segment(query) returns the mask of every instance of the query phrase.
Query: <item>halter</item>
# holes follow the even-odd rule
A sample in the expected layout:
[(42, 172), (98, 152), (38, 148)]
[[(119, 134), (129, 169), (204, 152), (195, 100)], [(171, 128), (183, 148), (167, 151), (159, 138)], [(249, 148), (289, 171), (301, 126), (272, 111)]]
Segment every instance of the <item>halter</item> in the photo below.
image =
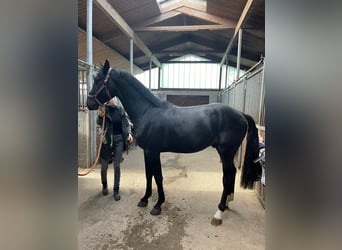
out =
[(106, 77), (104, 81), (104, 84), (99, 88), (97, 92), (93, 95), (88, 94), (88, 97), (93, 99), (101, 106), (103, 106), (107, 103), (102, 103), (98, 100), (97, 96), (103, 89), (104, 88), (105, 88), (107, 95), (109, 98), (109, 100), (112, 99), (112, 98), (108, 89), (107, 84), (107, 83), (109, 79), (112, 68), (110, 68), (107, 73)]

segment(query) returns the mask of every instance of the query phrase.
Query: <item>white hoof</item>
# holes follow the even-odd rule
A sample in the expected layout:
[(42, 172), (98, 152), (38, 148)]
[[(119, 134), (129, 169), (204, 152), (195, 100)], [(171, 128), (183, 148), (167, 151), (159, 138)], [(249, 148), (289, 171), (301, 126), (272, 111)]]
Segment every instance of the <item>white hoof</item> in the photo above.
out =
[(223, 212), (222, 211), (218, 209), (215, 214), (211, 222), (212, 225), (216, 226), (221, 225), (223, 220), (222, 221), (222, 216)]

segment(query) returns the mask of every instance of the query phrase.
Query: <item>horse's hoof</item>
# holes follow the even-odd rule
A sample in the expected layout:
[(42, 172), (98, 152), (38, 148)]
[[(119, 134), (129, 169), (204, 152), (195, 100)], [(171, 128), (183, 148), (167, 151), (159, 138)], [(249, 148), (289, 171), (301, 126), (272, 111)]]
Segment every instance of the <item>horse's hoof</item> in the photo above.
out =
[(222, 219), (212, 218), (211, 223), (213, 226), (218, 226), (222, 224)]
[(154, 207), (150, 212), (151, 215), (159, 215), (161, 212), (161, 208), (156, 208)]
[(139, 207), (146, 207), (148, 203), (149, 202), (138, 201), (140, 202), (136, 205)]

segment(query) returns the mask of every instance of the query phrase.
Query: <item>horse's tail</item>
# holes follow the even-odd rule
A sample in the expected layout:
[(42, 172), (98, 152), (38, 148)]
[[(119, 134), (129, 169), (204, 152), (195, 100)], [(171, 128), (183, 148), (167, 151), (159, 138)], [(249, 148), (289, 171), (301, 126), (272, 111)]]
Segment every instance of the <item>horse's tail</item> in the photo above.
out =
[(247, 140), (245, 156), (244, 163), (242, 167), (241, 174), (241, 183), (240, 183), (243, 188), (247, 188), (251, 189), (254, 185), (254, 182), (260, 180), (262, 170), (261, 166), (259, 162), (255, 163), (254, 160), (258, 158), (259, 151), (258, 147), (259, 141), (258, 134), (258, 130), (252, 117), (248, 115), (244, 114), (245, 117), (248, 123)]

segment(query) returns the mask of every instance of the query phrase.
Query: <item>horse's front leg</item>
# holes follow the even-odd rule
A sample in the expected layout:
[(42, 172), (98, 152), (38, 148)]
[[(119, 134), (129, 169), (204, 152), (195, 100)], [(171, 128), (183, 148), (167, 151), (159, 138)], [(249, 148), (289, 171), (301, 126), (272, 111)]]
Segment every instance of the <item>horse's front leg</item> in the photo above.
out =
[(153, 215), (159, 215), (161, 212), (161, 206), (164, 202), (165, 201), (165, 197), (163, 187), (163, 179), (161, 167), (160, 156), (160, 152), (153, 152), (145, 150), (144, 149), (145, 165), (146, 174), (147, 182), (146, 191), (145, 195), (141, 200), (138, 205), (139, 206), (146, 206), (147, 204), (147, 199), (151, 196), (152, 192), (152, 176), (154, 176), (157, 187), (158, 193), (158, 200), (151, 211), (149, 212)]
[(153, 170), (151, 164), (149, 163), (149, 159), (148, 154), (145, 150), (144, 152), (145, 169), (146, 183), (146, 189), (144, 197), (142, 197), (138, 204), (139, 207), (146, 207), (148, 203), (148, 198), (151, 196), (152, 192), (152, 182)]
[(163, 187), (163, 178), (161, 166), (160, 157), (160, 153), (153, 155), (154, 161), (153, 159), (154, 164), (154, 168), (153, 175), (157, 186), (158, 194), (158, 201), (150, 212), (153, 215), (159, 215), (161, 212), (161, 206), (165, 201), (165, 197)]

